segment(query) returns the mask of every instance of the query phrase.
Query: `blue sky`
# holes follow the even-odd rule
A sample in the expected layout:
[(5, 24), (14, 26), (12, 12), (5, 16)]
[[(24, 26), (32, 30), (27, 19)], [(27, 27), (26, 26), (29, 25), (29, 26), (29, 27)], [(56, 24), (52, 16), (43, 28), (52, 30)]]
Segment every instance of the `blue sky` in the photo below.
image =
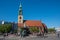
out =
[[(23, 8), (23, 12), (24, 20), (40, 20), (48, 26), (46, 27), (60, 27), (60, 0), (21, 0), (22, 6)], [(17, 22), (18, 18), (18, 13), (20, 2), (20, 0), (0, 0), (0, 20), (3, 20), (13, 22)]]

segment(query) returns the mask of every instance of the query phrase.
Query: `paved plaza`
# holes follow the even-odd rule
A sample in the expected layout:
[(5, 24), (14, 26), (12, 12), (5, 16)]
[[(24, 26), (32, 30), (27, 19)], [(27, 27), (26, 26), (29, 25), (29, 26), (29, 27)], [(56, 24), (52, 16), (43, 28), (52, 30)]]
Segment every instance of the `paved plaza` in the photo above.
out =
[(58, 35), (53, 34), (50, 34), (46, 35), (44, 37), (36, 36), (31, 36), (33, 35), (26, 37), (22, 38), (24, 37), (21, 38), (20, 36), (8, 36), (6, 37), (0, 36), (0, 40), (60, 40), (60, 37), (56, 36)]

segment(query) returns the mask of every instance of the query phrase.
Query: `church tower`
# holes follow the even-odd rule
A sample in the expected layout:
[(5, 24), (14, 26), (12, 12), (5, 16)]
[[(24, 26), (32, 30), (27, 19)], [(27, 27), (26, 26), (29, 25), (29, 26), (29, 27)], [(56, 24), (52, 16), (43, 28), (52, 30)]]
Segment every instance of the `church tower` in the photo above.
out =
[(18, 17), (18, 21), (19, 25), (21, 23), (23, 23), (23, 17), (22, 10), (22, 6), (20, 2), (19, 12)]

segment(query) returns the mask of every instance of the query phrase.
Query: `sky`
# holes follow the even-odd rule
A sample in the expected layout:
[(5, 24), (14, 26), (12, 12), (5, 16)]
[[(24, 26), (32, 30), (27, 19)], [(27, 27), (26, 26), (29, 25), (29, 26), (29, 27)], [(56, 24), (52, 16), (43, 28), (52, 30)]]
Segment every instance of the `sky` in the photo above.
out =
[(20, 2), (22, 3), (23, 14), (24, 20), (39, 20), (46, 24), (48, 28), (55, 27), (60, 27), (60, 0), (0, 0), (0, 20), (2, 20), (12, 22), (17, 22), (18, 20), (18, 14)]

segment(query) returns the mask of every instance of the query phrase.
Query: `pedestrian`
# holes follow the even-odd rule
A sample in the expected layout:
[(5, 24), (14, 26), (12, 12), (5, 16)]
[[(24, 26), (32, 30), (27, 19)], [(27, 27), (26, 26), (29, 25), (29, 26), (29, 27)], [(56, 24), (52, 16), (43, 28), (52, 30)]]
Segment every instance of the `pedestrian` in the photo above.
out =
[(58, 36), (59, 38), (59, 33), (57, 34)]

